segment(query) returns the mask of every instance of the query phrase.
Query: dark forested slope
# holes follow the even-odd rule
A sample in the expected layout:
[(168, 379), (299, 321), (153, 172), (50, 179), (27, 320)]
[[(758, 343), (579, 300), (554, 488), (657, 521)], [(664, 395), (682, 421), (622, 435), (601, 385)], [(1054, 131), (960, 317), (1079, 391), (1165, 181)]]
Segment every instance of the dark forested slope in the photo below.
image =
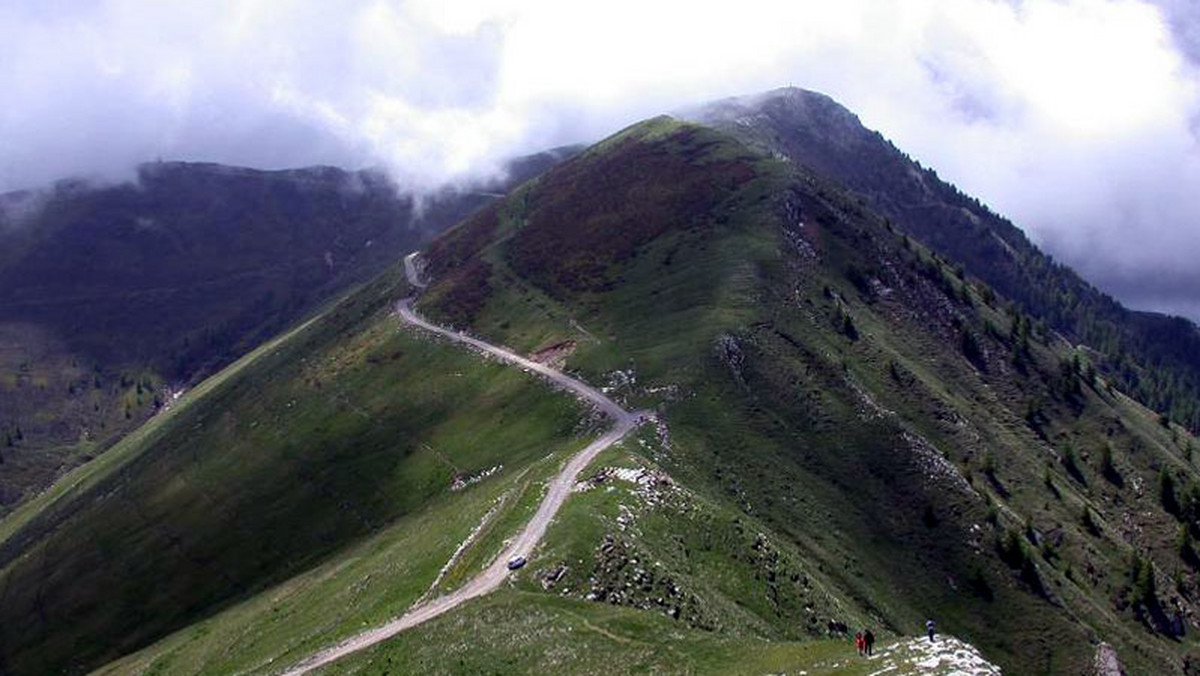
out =
[(380, 173), (322, 167), (280, 171), (263, 171), (209, 164), (159, 163), (142, 165), (137, 182), (103, 187), (68, 180), (42, 192), (11, 193), (0, 199), (0, 432), (0, 514), (66, 468), (95, 456), (170, 400), (173, 392), (216, 370), (353, 285), (368, 280), (398, 258), (514, 185), (540, 172), (572, 151), (565, 149), (514, 160), (506, 178), (417, 198)]

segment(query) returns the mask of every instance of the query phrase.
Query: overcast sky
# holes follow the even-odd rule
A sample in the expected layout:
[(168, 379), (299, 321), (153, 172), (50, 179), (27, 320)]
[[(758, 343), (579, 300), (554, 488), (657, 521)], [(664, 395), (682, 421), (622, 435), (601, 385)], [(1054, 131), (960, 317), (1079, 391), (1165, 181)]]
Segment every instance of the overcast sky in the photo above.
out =
[(480, 0), (338, 0), (2, 0), (0, 21), (0, 190), (34, 186), (68, 175), (128, 178), (135, 163), (153, 158), (207, 160), (262, 167), (385, 165), (403, 182), (424, 186), (491, 171), (502, 157), (569, 142), (593, 140), (637, 119), (702, 101), (792, 84), (829, 93), (926, 165), (1013, 219), (1045, 248), (1130, 305), (1200, 316), (1200, 87), (1200, 12), (1191, 0), (806, 0), (715, 2)]

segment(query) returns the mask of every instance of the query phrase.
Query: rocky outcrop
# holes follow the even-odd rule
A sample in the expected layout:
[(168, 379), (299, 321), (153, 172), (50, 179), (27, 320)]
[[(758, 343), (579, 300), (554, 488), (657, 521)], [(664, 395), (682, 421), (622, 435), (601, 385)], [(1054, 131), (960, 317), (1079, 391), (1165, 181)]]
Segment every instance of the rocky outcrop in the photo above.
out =
[(1126, 672), (1121, 663), (1115, 649), (1107, 643), (1101, 643), (1097, 646), (1093, 660), (1093, 668), (1090, 676), (1127, 676)]

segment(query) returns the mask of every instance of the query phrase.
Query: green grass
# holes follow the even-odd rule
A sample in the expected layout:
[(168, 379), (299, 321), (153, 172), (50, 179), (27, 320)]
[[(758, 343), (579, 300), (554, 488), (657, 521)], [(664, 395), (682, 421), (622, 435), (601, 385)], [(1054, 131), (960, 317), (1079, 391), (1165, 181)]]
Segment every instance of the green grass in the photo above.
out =
[(546, 483), (560, 470), (563, 463), (572, 454), (583, 448), (581, 444), (567, 451), (549, 455), (531, 464), (515, 479), (502, 507), (480, 532), (473, 546), (464, 553), (455, 566), (448, 571), (439, 588), (441, 593), (447, 593), (460, 587), (494, 561), (501, 553), (506, 543), (520, 532), (536, 511), (544, 495)]
[[(454, 476), (505, 465), (494, 481), (519, 474), (530, 462), (577, 447), (578, 405), (518, 371), (401, 328), (389, 310), (405, 287), (390, 274), (349, 298), (312, 323), (268, 345), (189, 394), (169, 414), (156, 419), (118, 448), (9, 522), (0, 581), (6, 666), (14, 673), (38, 673), (100, 665), (322, 564), (342, 550), (389, 527), (398, 518), (418, 515), (447, 492)], [(449, 555), (443, 547), (423, 565), (441, 565)]]
[[(759, 646), (692, 629), (662, 616), (534, 593), (505, 590), (466, 605), (460, 611), (436, 619), (375, 648), (354, 655), (316, 672), (326, 674), (428, 673), (433, 674), (519, 674), (544, 673), (603, 674), (664, 673), (747, 673), (736, 670), (788, 663), (777, 646), (771, 656), (754, 649)], [(805, 662), (847, 650), (845, 643), (825, 646), (791, 646), (794, 655), (802, 655)]]
[(882, 658), (872, 661), (856, 656), (850, 640), (768, 641), (692, 629), (664, 617), (619, 607), (512, 590), (504, 590), (465, 605), (460, 611), (435, 619), (374, 648), (357, 653), (315, 672), (324, 675), (382, 676), (386, 674), (481, 675), (495, 676), (542, 673), (593, 675), (647, 674), (760, 675), (764, 674), (865, 676), (877, 672), (887, 655), (896, 668), (888, 672), (900, 676), (942, 674), (920, 668), (908, 643), (879, 642), (875, 648)]
[(679, 619), (681, 624), (701, 627), (727, 635), (780, 639), (810, 639), (825, 636), (827, 620), (834, 618), (862, 627), (870, 620), (829, 584), (826, 576), (811, 566), (792, 544), (768, 535), (771, 530), (757, 519), (692, 490), (672, 479), (655, 460), (669, 453), (648, 429), (636, 438), (602, 455), (585, 476), (611, 467), (644, 470), (661, 479), (648, 486), (613, 477), (573, 496), (548, 534), (547, 544), (532, 557), (528, 568), (540, 577), (521, 576), (524, 589), (543, 590), (542, 574), (563, 570), (551, 587), (555, 593), (640, 608)]
[(268, 354), (274, 352), (289, 338), (302, 332), (311, 324), (311, 320), (302, 323), (260, 346), (210, 378), (203, 381), (196, 387), (184, 393), (167, 413), (153, 417), (121, 440), (113, 449), (87, 464), (74, 469), (34, 498), (24, 503), (0, 521), (0, 543), (6, 543), (34, 518), (44, 518), (64, 496), (93, 488), (98, 482), (108, 477), (137, 454), (167, 425), (173, 424), (196, 401)]
[[(418, 514), (402, 517), (372, 536), (347, 547), (319, 565), (207, 619), (187, 627), (144, 650), (105, 666), (96, 674), (216, 674), (284, 667), (363, 629), (398, 616), (427, 591), (442, 566), (500, 497), (522, 489), (530, 480), (530, 472), (506, 472), (463, 490), (434, 500)], [(480, 551), (482, 542), (470, 551)]]

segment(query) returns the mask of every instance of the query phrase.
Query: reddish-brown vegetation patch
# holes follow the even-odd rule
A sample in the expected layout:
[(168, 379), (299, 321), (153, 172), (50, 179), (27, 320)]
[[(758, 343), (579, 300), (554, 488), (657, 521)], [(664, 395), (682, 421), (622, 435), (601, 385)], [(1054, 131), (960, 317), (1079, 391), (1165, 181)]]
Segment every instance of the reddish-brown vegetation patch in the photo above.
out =
[(469, 325), (490, 296), (492, 289), (489, 281), (491, 274), (491, 266), (481, 259), (475, 257), (463, 265), (450, 271), (442, 285), (444, 291), (438, 308), (444, 321), (459, 327)]
[(615, 283), (609, 267), (631, 257), (639, 246), (673, 228), (695, 228), (714, 222), (714, 208), (756, 174), (749, 157), (718, 158), (715, 153), (723, 142), (708, 130), (688, 126), (654, 142), (631, 138), (600, 154), (578, 158), (546, 175), (531, 196), (527, 224), (509, 244), (507, 252), (510, 262), (528, 278), (553, 295), (574, 292), (607, 290)]

